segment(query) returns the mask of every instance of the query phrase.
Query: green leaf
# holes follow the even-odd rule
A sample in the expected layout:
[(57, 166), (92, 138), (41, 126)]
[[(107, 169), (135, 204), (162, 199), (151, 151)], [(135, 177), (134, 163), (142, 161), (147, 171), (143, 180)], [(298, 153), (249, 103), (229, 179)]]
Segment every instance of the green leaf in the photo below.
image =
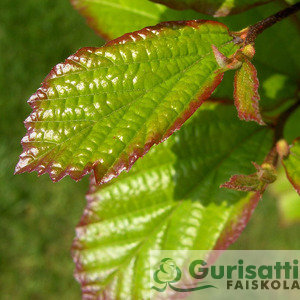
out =
[(285, 0), (286, 4), (290, 4), (290, 5), (294, 4), (299, 0)]
[[(297, 138), (293, 143), (289, 150), (289, 154), (288, 152), (287, 155), (282, 155), (282, 151), (279, 151), (279, 154), (281, 154), (281, 156), (282, 163), (285, 169), (287, 177), (294, 187), (300, 196), (300, 138)], [(277, 144), (278, 148), (278, 144), (283, 141), (281, 141)]]
[(255, 121), (260, 124), (265, 125), (260, 114), (258, 102), (260, 99), (258, 92), (259, 82), (257, 76), (257, 72), (254, 66), (249, 60), (245, 59), (241, 67), (236, 71), (234, 83), (234, 95), (235, 105), (238, 111), (240, 119), (248, 121)]
[[(288, 99), (293, 99), (298, 88), (298, 76), (300, 67), (296, 49), (300, 48), (300, 38), (296, 24), (291, 17), (266, 30), (263, 35), (259, 36), (255, 44), (256, 52), (253, 62), (257, 70), (260, 84), (259, 93), (261, 97), (260, 104), (265, 114), (274, 109), (283, 103)], [(132, 0), (111, 0), (109, 3), (117, 2), (117, 5), (111, 5), (107, 6), (107, 2), (91, 2), (87, 0), (77, 0), (77, 8), (81, 8), (88, 20), (91, 27), (106, 34), (109, 34), (109, 38), (114, 38), (124, 33), (139, 29), (145, 26), (153, 25), (161, 21), (198, 19), (214, 19), (210, 17), (190, 10), (176, 11), (168, 8), (145, 0), (136, 0), (133, 4)], [(273, 1), (266, 5), (252, 9), (242, 14), (229, 16), (221, 20), (230, 28), (237, 31), (257, 22), (266, 17), (280, 10), (283, 7), (278, 3)], [(232, 99), (233, 91), (233, 73), (226, 76), (214, 96), (218, 98)], [(156, 14), (157, 18), (153, 18), (153, 21), (147, 19), (139, 14), (133, 13), (127, 17), (130, 12), (130, 7), (135, 7), (136, 9)], [(289, 32), (293, 39), (291, 40), (285, 32)], [(123, 14), (126, 15), (125, 19), (122, 18)], [(114, 28), (117, 30), (109, 31)]]
[[(262, 35), (258, 37), (255, 44), (256, 54), (253, 62), (257, 70), (260, 83), (259, 93), (261, 97), (261, 106), (263, 110), (269, 112), (288, 99), (293, 98), (298, 88), (298, 76), (300, 67), (296, 49), (300, 49), (300, 38), (296, 24), (291, 17), (266, 30)], [(77, 0), (75, 7), (79, 9), (86, 17), (91, 27), (96, 30), (101, 32), (111, 38), (115, 38), (124, 33), (133, 31), (149, 25), (154, 25), (161, 21), (180, 20), (203, 19), (212, 19), (214, 18), (190, 10), (178, 11), (173, 10), (162, 5), (156, 4), (146, 0), (113, 0), (102, 2), (83, 0)], [(229, 16), (221, 20), (230, 28), (237, 31), (257, 22), (266, 17), (282, 9), (280, 3), (273, 1), (266, 5), (252, 9), (242, 14)], [(232, 99), (233, 91), (233, 73), (226, 76), (219, 89), (215, 92), (215, 97), (221, 98)], [(143, 12), (150, 12), (154, 16), (152, 20), (148, 19), (143, 16)], [(136, 8), (133, 12), (131, 10), (132, 6)], [(142, 14), (136, 13), (136, 9), (138, 12), (142, 11)], [(293, 39), (288, 38), (291, 35)], [(285, 34), (289, 31), (289, 35)]]
[(285, 226), (289, 226), (293, 224), (299, 224), (300, 222), (300, 204), (299, 195), (293, 190), (289, 190), (284, 193), (286, 194), (281, 194), (278, 205), (279, 205), (279, 210), (282, 224)]
[(289, 143), (291, 143), (299, 136), (300, 132), (300, 121), (299, 123), (300, 117), (300, 107), (298, 107), (289, 117), (284, 126), (284, 136), (285, 140)]
[(82, 15), (86, 17), (89, 25), (98, 33), (102, 36), (108, 39), (112, 39), (120, 36), (126, 33), (138, 30), (147, 26), (151, 26), (163, 21), (175, 21), (199, 19), (199, 14), (193, 11), (179, 12), (158, 4), (153, 3), (147, 0), (93, 0), (95, 1), (87, 0), (71, 0), (72, 3), (75, 9), (79, 10)]
[(279, 173), (279, 177), (277, 183), (270, 187), (270, 191), (276, 198), (280, 216), (280, 221), (283, 226), (289, 226), (300, 222), (300, 201), (299, 196), (295, 190), (291, 187), (290, 183), (287, 179), (283, 168), (281, 168), (278, 173)]
[(250, 161), (255, 160), (261, 163), (271, 147), (273, 136), (272, 131), (266, 127), (241, 121), (237, 118), (235, 110), (232, 106), (206, 102), (184, 126), (164, 143), (154, 147), (146, 156), (137, 162), (128, 174), (123, 174), (109, 183), (101, 186), (92, 185), (87, 197), (88, 203), (77, 232), (73, 247), (73, 257), (76, 264), (76, 277), (82, 285), (84, 296), (118, 299), (148, 299), (150, 267), (148, 257), (149, 249), (205, 249), (225, 249), (238, 237), (248, 221), (260, 197), (260, 193), (255, 192), (247, 193), (218, 188), (233, 173), (247, 173), (252, 171)]
[[(289, 99), (295, 98), (299, 85), (298, 81), (300, 69), (300, 61), (295, 50), (300, 48), (300, 37), (296, 23), (292, 18), (288, 18), (271, 27), (258, 37), (255, 43), (255, 48), (256, 52), (252, 62), (257, 70), (260, 85), (259, 90), (259, 94), (261, 98), (260, 105), (263, 111), (263, 116), (267, 110), (268, 112), (283, 104)], [(282, 9), (281, 3), (273, 2), (264, 6), (255, 8), (244, 13), (223, 18), (222, 21), (232, 30), (237, 31), (261, 20)], [(216, 97), (232, 99), (233, 92), (232, 79), (233, 75), (228, 73), (214, 95)], [(293, 36), (292, 40), (289, 36)]]
[(213, 15), (216, 17), (226, 16), (229, 14), (237, 13), (259, 5), (265, 4), (273, 0), (152, 0), (150, 1), (161, 3), (173, 8), (181, 10), (188, 9), (193, 9), (202, 13)]
[(27, 134), (22, 140), (23, 150), (15, 173), (36, 171), (40, 174), (48, 173), (55, 182), (68, 175), (77, 180), (97, 167), (97, 182), (102, 183), (118, 175), (122, 170), (129, 169), (137, 159), (145, 154), (152, 146), (164, 140), (182, 125), (211, 94), (217, 85), (221, 82), (223, 74), (214, 57), (211, 46), (213, 44), (221, 48), (225, 55), (232, 55), (239, 47), (233, 43), (227, 27), (220, 22), (202, 21), (173, 22), (165, 23), (126, 35), (100, 48), (83, 48), (53, 69), (36, 93), (28, 100), (34, 111), (26, 120)]

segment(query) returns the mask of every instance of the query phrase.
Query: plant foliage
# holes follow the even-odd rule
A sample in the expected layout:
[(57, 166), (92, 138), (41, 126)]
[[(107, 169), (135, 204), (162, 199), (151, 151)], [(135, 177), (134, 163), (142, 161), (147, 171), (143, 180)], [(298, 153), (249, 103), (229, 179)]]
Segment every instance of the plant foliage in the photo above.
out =
[[(298, 193), (300, 185), (300, 163), (299, 122), (298, 76), (300, 67), (297, 51), (300, 41), (295, 24), (288, 19), (262, 33), (256, 42), (256, 37), (273, 17), (257, 22), (280, 9), (280, 5), (274, 1), (229, 1), (158, 0), (159, 4), (144, 0), (72, 0), (74, 7), (87, 17), (89, 24), (101, 35), (112, 40), (102, 47), (81, 49), (53, 68), (40, 87), (29, 100), (32, 112), (25, 122), (27, 133), (22, 140), (23, 150), (15, 173), (36, 171), (40, 174), (48, 173), (54, 182), (68, 175), (77, 180), (92, 172), (86, 208), (77, 229), (73, 247), (73, 257), (76, 264), (76, 277), (82, 286), (85, 298), (148, 299), (149, 256), (150, 249), (225, 249), (235, 241), (246, 225), (265, 189), (277, 179), (276, 169), (279, 159), (285, 169), (286, 175)], [(244, 14), (222, 18), (222, 23), (192, 10), (220, 17), (248, 10)], [(299, 3), (292, 7), (299, 10)]]

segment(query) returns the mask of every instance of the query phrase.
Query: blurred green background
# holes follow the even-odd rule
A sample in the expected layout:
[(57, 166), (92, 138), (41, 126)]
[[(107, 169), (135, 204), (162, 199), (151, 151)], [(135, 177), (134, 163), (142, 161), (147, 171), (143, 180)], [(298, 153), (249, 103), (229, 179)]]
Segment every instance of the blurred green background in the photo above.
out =
[[(0, 124), (1, 128), (0, 157), (0, 233), (0, 299), (80, 299), (80, 289), (72, 275), (74, 266), (70, 254), (70, 249), (76, 224), (79, 220), (85, 203), (84, 195), (88, 185), (87, 177), (78, 184), (67, 178), (54, 185), (46, 175), (39, 178), (34, 174), (13, 175), (14, 167), (21, 152), (20, 140), (25, 132), (23, 121), (31, 111), (26, 101), (39, 86), (52, 67), (83, 46), (99, 46), (104, 42), (86, 25), (85, 21), (71, 6), (68, 0), (1, 0), (0, 19)], [(230, 247), (236, 249), (300, 249), (300, 226), (294, 225), (287, 228), (281, 226), (275, 196), (265, 195), (247, 228), (236, 244)]]

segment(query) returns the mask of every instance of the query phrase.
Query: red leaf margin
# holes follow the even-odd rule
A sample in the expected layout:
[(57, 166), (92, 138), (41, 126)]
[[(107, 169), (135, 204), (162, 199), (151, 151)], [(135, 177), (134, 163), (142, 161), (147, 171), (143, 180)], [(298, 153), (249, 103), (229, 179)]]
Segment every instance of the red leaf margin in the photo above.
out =
[(237, 217), (235, 221), (228, 222), (225, 227), (222, 234), (219, 238), (213, 250), (226, 250), (229, 246), (235, 242), (244, 230), (250, 220), (251, 217), (258, 204), (262, 197), (262, 192), (257, 192), (253, 193), (248, 202), (244, 206), (241, 212)]
[[(144, 156), (150, 149), (153, 145), (161, 143), (181, 127), (184, 123), (201, 105), (204, 101), (208, 99), (216, 88), (222, 82), (224, 72), (219, 72), (214, 79), (211, 85), (207, 86), (196, 96), (197, 100), (192, 101), (187, 109), (181, 114), (161, 137), (158, 134), (147, 141), (142, 149), (137, 147), (132, 149), (128, 156), (123, 155), (104, 175), (98, 161), (87, 164), (83, 170), (79, 171), (74, 170), (71, 165), (67, 166), (64, 171), (57, 173), (53, 168), (49, 162), (46, 167), (37, 162), (31, 165), (27, 165), (27, 157), (31, 150), (28, 141), (30, 141), (30, 135), (34, 129), (30, 124), (33, 120), (38, 121), (37, 113), (39, 107), (36, 101), (47, 99), (47, 91), (50, 86), (49, 81), (59, 76), (63, 68), (69, 71), (81, 69), (76, 63), (82, 55), (88, 52), (95, 52), (99, 47), (86, 47), (80, 49), (74, 54), (69, 57), (62, 63), (55, 66), (46, 77), (38, 90), (29, 98), (28, 102), (33, 110), (29, 117), (24, 122), (27, 132), (21, 141), (23, 150), (18, 163), (15, 168), (15, 174), (37, 171), (38, 176), (48, 173), (52, 181), (56, 182), (68, 175), (77, 182), (84, 176), (96, 170), (95, 174), (103, 174), (102, 178), (96, 177), (97, 184), (103, 184), (118, 176), (124, 170), (129, 171), (137, 159)], [(217, 21), (205, 20), (192, 20), (190, 21), (178, 21), (162, 22), (154, 26), (150, 26), (134, 32), (125, 34), (117, 39), (110, 41), (100, 48), (121, 44), (128, 42), (136, 41), (140, 39), (144, 36), (149, 36), (155, 31), (161, 31), (170, 28), (178, 28), (187, 26), (197, 28), (203, 24), (221, 25), (230, 33), (228, 27), (224, 24)], [(47, 157), (47, 153), (41, 161), (42, 162)]]
[[(84, 299), (93, 299), (98, 297), (98, 291), (86, 286), (87, 284), (86, 280), (80, 274), (85, 270), (79, 258), (77, 251), (84, 250), (78, 239), (84, 232), (84, 227), (89, 224), (96, 223), (100, 221), (99, 217), (95, 216), (93, 213), (93, 201), (102, 201), (98, 197), (96, 200), (93, 194), (98, 190), (103, 188), (96, 185), (95, 177), (92, 175), (90, 178), (90, 185), (86, 197), (87, 203), (77, 227), (81, 227), (80, 233), (77, 232), (78, 236), (74, 238), (72, 246), (72, 255), (75, 266), (74, 278), (80, 283)], [(246, 227), (258, 204), (262, 197), (264, 190), (263, 191), (251, 192), (249, 199), (241, 208), (238, 215), (232, 220), (228, 221), (225, 225), (222, 233), (216, 242), (212, 250), (221, 250), (217, 254), (213, 253), (209, 254), (208, 258), (209, 264), (218, 258), (218, 256), (237, 240)], [(108, 285), (108, 290), (103, 290), (103, 295), (104, 299), (109, 299), (110, 291)], [(169, 294), (167, 299), (178, 299), (178, 294)]]

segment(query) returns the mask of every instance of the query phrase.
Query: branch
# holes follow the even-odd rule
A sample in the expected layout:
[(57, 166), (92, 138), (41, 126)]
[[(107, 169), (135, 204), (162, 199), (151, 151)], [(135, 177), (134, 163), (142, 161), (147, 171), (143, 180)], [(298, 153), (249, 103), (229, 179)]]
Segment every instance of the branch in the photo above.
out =
[(275, 125), (275, 143), (283, 137), (283, 132), (285, 124), (287, 120), (290, 116), (300, 105), (300, 100), (298, 99), (296, 103), (295, 103), (291, 106), (285, 111), (281, 113), (281, 114), (278, 118)]
[(300, 2), (297, 2), (297, 3), (284, 9), (273, 15), (249, 27), (247, 35), (245, 41), (245, 45), (254, 43), (256, 37), (260, 34), (265, 30), (283, 19), (299, 11), (300, 9)]

